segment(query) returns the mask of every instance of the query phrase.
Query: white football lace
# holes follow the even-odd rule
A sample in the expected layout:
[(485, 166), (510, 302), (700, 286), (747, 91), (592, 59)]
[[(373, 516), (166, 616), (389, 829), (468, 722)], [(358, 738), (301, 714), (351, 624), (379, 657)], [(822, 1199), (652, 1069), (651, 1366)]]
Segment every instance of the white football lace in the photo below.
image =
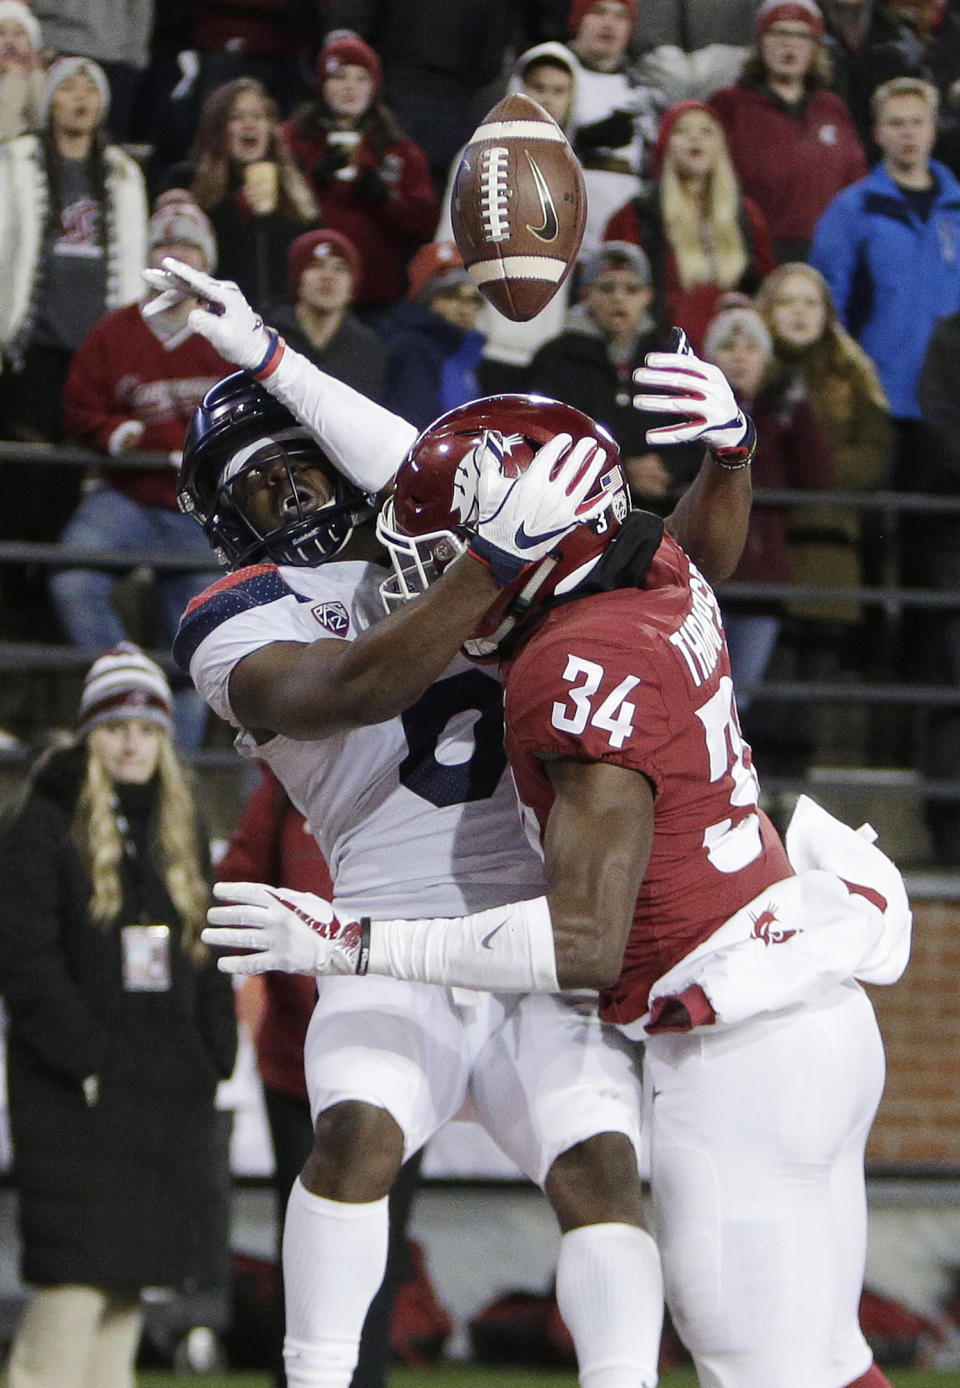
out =
[(507, 182), (509, 152), (504, 146), (494, 146), (482, 152), (480, 166), (481, 194), (481, 214), (485, 241), (498, 242), (509, 239), (510, 231), (507, 210), (508, 205)]

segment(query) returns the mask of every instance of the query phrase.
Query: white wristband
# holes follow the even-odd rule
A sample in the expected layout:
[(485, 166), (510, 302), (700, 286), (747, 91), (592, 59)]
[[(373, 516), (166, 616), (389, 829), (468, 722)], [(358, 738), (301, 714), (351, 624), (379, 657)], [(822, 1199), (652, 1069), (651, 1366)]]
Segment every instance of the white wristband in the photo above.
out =
[(371, 921), (369, 951), (366, 972), (391, 976), (399, 979), (489, 991), (520, 992), (559, 992), (552, 924), (548, 902), (543, 896), (460, 917), (445, 919)]

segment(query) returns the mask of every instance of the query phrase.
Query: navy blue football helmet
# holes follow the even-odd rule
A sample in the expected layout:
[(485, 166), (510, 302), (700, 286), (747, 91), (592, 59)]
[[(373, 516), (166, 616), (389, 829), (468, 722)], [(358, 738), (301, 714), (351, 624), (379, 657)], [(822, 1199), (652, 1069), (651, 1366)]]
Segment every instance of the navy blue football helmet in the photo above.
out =
[[(195, 412), (186, 436), (177, 488), (179, 508), (197, 520), (221, 561), (230, 569), (265, 560), (279, 564), (314, 566), (332, 560), (344, 547), (357, 525), (373, 520), (377, 498), (359, 489), (337, 470), (308, 430), (278, 401), (245, 371), (224, 378), (209, 390)], [(274, 529), (263, 530), (247, 517), (237, 493), (239, 483), (254, 471), (274, 466), (279, 460), (286, 470), (290, 501), (290, 518)], [(320, 508), (304, 506), (295, 478), (296, 469), (309, 464), (323, 469), (334, 488), (333, 498)]]

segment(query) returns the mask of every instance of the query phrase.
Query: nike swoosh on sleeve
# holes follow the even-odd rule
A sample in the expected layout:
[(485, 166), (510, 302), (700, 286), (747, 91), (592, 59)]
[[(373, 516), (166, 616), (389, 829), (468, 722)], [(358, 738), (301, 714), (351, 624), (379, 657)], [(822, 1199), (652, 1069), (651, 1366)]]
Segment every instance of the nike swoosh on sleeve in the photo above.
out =
[(491, 943), (493, 938), (503, 927), (507, 922), (506, 917), (489, 931), (487, 935), (483, 937), (481, 944), (483, 948), (490, 949), (494, 948)]

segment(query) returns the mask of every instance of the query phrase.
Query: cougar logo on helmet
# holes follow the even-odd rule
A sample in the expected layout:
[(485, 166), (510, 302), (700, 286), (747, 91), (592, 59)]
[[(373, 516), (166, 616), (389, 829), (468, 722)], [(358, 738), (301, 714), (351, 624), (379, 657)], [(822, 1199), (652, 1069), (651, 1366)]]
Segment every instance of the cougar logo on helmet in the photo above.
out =
[(412, 446), (397, 475), (395, 489), (377, 520), (378, 535), (390, 554), (394, 574), (380, 586), (387, 610), (423, 591), (466, 546), (476, 519), (479, 459), (491, 449), (500, 463), (524, 472), (540, 447), (562, 432), (575, 438), (592, 437), (606, 449), (609, 465), (596, 485), (608, 502), (599, 517), (564, 536), (558, 552), (535, 565), (503, 589), (465, 649), (477, 658), (494, 655), (509, 631), (530, 607), (572, 586), (591, 568), (620, 527), (629, 509), (628, 492), (619, 461), (619, 447), (605, 429), (583, 413), (557, 401), (530, 395), (489, 397), (452, 410), (423, 432)]

